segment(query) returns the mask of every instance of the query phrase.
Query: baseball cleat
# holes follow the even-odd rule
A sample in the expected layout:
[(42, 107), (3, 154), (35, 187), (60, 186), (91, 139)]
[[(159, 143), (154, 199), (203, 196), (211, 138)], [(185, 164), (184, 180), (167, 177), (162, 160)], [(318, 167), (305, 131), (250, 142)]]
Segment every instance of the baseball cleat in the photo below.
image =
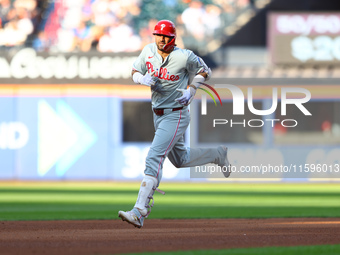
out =
[(123, 211), (119, 211), (118, 215), (122, 220), (127, 222), (133, 225), (138, 228), (141, 228), (142, 226), (137, 216), (131, 211), (126, 211), (128, 212)]
[(222, 171), (223, 174), (225, 178), (228, 178), (230, 176), (231, 172), (231, 164), (229, 163), (228, 156), (227, 152), (228, 148), (224, 146), (222, 146), (223, 150), (226, 152), (226, 156), (225, 157), (224, 162), (221, 166), (223, 170)]

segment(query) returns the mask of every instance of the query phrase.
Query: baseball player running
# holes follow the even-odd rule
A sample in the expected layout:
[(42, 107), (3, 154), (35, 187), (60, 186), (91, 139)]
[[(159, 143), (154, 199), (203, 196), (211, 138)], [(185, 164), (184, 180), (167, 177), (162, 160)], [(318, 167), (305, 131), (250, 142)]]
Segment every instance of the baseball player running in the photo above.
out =
[(135, 205), (131, 211), (119, 211), (118, 215), (123, 220), (139, 228), (143, 226), (144, 220), (150, 213), (154, 203), (153, 196), (155, 190), (162, 192), (158, 188), (160, 182), (162, 177), (162, 169), (165, 158), (168, 157), (172, 164), (178, 168), (204, 165), (210, 163), (214, 163), (229, 170), (224, 172), (225, 177), (229, 177), (230, 173), (229, 163), (227, 157), (227, 149), (224, 145), (216, 148), (191, 148), (185, 147), (184, 140), (184, 134), (190, 122), (190, 116), (188, 107), (201, 83), (209, 79), (211, 75), (211, 71), (200, 57), (196, 56), (192, 51), (175, 47), (176, 33), (175, 25), (170, 20), (161, 20), (156, 25), (153, 32), (155, 38), (155, 42), (145, 46), (141, 53), (133, 65), (132, 74), (133, 81), (138, 84), (149, 86), (152, 92), (152, 106), (154, 122), (155, 135), (146, 159), (145, 177), (143, 178)]

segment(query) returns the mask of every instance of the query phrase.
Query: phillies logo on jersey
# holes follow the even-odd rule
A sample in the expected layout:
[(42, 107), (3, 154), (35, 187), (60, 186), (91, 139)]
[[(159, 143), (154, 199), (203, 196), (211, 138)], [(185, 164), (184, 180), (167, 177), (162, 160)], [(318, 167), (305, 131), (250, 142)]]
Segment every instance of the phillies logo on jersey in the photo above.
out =
[[(161, 67), (160, 70), (157, 69), (154, 75), (154, 76), (159, 78), (160, 79), (171, 81), (175, 81), (179, 80), (179, 75), (170, 75), (170, 74), (166, 68)], [(150, 62), (146, 62), (147, 70), (148, 68), (148, 73), (150, 73), (154, 72), (154, 70), (153, 66)]]

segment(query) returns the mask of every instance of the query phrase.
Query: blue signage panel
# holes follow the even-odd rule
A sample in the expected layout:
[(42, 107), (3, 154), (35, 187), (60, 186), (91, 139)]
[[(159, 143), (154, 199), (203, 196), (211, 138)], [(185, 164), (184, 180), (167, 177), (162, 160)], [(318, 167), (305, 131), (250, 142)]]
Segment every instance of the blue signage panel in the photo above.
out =
[(16, 177), (24, 179), (66, 179), (107, 178), (107, 154), (108, 142), (107, 135), (108, 98), (54, 98), (17, 98), (17, 106), (18, 118), (28, 129), (30, 138), (25, 146), (17, 151), (16, 159), (19, 163)]
[[(15, 174), (15, 167), (16, 163), (15, 158), (15, 153), (16, 149), (20, 148), (25, 145), (25, 140), (27, 140), (27, 130), (23, 124), (16, 121), (15, 110), (15, 98), (0, 98), (0, 179), (11, 179)], [(20, 131), (23, 136), (20, 136)]]
[[(0, 179), (69, 180), (99, 179), (120, 180), (140, 180), (144, 177), (145, 161), (151, 143), (123, 143), (122, 138), (122, 110), (121, 99), (114, 97), (0, 97)], [(275, 178), (279, 179), (296, 178), (304, 179), (317, 178), (326, 178), (333, 179), (340, 178), (340, 148), (335, 146), (257, 146), (240, 145), (229, 147), (229, 158), (233, 166), (247, 170), (239, 177), (260, 178)], [(168, 159), (164, 161), (163, 180), (190, 180), (190, 172), (189, 168), (179, 169), (175, 168)], [(264, 173), (259, 176), (257, 169)], [(238, 175), (233, 173), (234, 181)]]
[(67, 121), (77, 133), (78, 140), (75, 144), (67, 153), (68, 157), (64, 159), (65, 161), (63, 166), (64, 177), (68, 179), (104, 179), (108, 178), (109, 167), (108, 164), (108, 158), (109, 138), (108, 138), (110, 131), (108, 123), (109, 118), (108, 105), (110, 98), (67, 98), (65, 101), (69, 108), (70, 113), (68, 114)]
[[(112, 153), (114, 156), (111, 162), (111, 168), (114, 172), (111, 172), (111, 179), (124, 180), (140, 180), (144, 177), (145, 164), (145, 160), (149, 150), (151, 143), (126, 143), (128, 144), (123, 144), (118, 147), (112, 149)], [(190, 180), (190, 173), (189, 168), (183, 168), (179, 169), (173, 166), (171, 162), (167, 158), (163, 165), (163, 171), (162, 180)]]

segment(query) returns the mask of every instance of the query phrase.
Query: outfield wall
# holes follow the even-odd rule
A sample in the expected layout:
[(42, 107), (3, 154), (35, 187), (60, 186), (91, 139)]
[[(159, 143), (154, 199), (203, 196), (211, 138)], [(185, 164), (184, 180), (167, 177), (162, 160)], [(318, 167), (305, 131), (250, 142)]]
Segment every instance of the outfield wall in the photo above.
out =
[[(12, 85), (0, 86), (0, 179), (39, 180), (136, 180), (142, 178), (147, 152), (151, 141), (131, 141), (124, 133), (128, 124), (123, 124), (126, 110), (124, 104), (134, 102), (149, 107), (150, 90), (142, 86), (130, 85)], [(331, 134), (330, 130), (313, 135), (319, 139), (307, 144), (286, 143), (276, 144), (275, 128), (262, 127), (259, 132), (241, 133), (241, 136), (249, 136), (250, 141), (245, 142), (240, 138), (228, 143), (228, 134), (236, 131), (232, 129), (225, 129), (226, 138), (221, 136), (214, 140), (213, 132), (204, 129), (208, 124), (200, 121), (200, 92), (191, 107), (192, 116), (191, 127), (186, 134), (187, 146), (215, 146), (222, 143), (230, 147), (230, 158), (234, 166), (284, 165), (299, 170), (299, 166), (320, 164), (333, 167), (333, 171), (318, 175), (311, 171), (295, 175), (300, 181), (315, 177), (334, 179), (339, 176), (339, 172), (335, 171), (335, 164), (339, 164), (340, 147), (337, 142), (332, 143), (337, 137), (325, 139)], [(165, 163), (163, 180), (190, 180), (190, 169), (175, 169), (167, 159)], [(142, 131), (141, 136), (148, 134), (153, 135), (150, 109), (140, 119), (136, 120), (133, 132)], [(295, 177), (284, 172), (271, 175), (255, 175), (251, 173), (241, 176), (240, 180), (251, 178), (256, 181), (262, 177), (280, 180)], [(331, 92), (336, 103), (340, 91), (338, 87), (333, 87)], [(263, 104), (268, 99), (263, 96), (268, 87), (255, 99)], [(221, 94), (224, 105), (231, 103), (230, 97)], [(213, 106), (209, 100), (208, 111), (226, 109)], [(315, 95), (317, 87), (308, 87)], [(237, 127), (237, 132), (242, 132), (242, 127)], [(205, 174), (202, 180), (211, 177)], [(306, 132), (292, 134), (300, 136)], [(292, 136), (277, 141), (288, 139)], [(192, 137), (190, 142), (188, 137)]]
[[(43, 180), (50, 179), (92, 179), (107, 180), (138, 179), (143, 176), (144, 161), (150, 142), (122, 142), (122, 103), (128, 94), (130, 100), (148, 100), (151, 93), (141, 86), (131, 87), (120, 85), (108, 86), (102, 85), (84, 86), (60, 85), (1, 85), (0, 93), (0, 179), (39, 179)], [(189, 178), (188, 171), (179, 171), (171, 165), (168, 172), (163, 175), (165, 179), (185, 180)], [(151, 128), (151, 123), (144, 123)], [(168, 160), (165, 164), (169, 164)]]
[[(0, 180), (140, 180), (143, 175), (145, 160), (153, 135), (152, 115), (150, 101), (150, 92), (148, 88), (133, 84), (129, 77), (130, 68), (136, 54), (79, 54), (69, 55), (37, 53), (30, 49), (23, 49), (14, 54), (4, 54), (0, 58)], [(328, 171), (332, 166), (333, 172), (320, 173), (317, 177), (334, 180), (339, 177), (339, 172), (334, 171), (340, 160), (340, 87), (336, 82), (305, 84), (302, 79), (286, 84), (260, 84), (257, 80), (233, 79), (232, 83), (238, 86), (246, 96), (249, 88), (253, 88), (254, 106), (265, 109), (270, 108), (273, 88), (303, 87), (311, 92), (312, 97), (306, 106), (312, 113), (310, 119), (300, 115), (298, 108), (289, 110), (286, 118), (294, 118), (299, 120), (299, 126), (295, 129), (285, 128), (279, 125), (271, 127), (267, 125), (259, 128), (221, 125), (214, 130), (211, 117), (222, 118), (230, 122), (230, 118), (235, 117), (234, 121), (241, 122), (231, 112), (233, 99), (230, 93), (218, 89), (223, 105), (215, 106), (212, 98), (208, 98), (208, 118), (201, 115), (201, 100), (206, 92), (199, 91), (191, 106), (191, 126), (187, 131), (185, 137), (188, 146), (216, 146), (220, 144), (228, 144), (231, 163), (235, 166), (258, 166), (271, 164), (286, 166), (300, 170), (299, 166), (313, 165), (314, 171), (303, 171), (297, 176), (299, 181), (315, 177), (315, 171), (325, 166)], [(189, 169), (177, 169), (166, 159), (163, 180), (192, 180)], [(283, 172), (272, 175), (261, 176), (250, 173), (240, 178), (254, 180), (271, 177), (277, 180), (295, 180)], [(251, 123), (254, 125), (266, 117), (253, 116), (246, 112), (245, 119), (258, 119)], [(232, 81), (226, 78), (208, 81), (212, 85)], [(270, 118), (282, 120), (277, 110)], [(240, 181), (235, 174), (232, 181)], [(210, 175), (204, 175), (201, 180), (206, 180)]]

